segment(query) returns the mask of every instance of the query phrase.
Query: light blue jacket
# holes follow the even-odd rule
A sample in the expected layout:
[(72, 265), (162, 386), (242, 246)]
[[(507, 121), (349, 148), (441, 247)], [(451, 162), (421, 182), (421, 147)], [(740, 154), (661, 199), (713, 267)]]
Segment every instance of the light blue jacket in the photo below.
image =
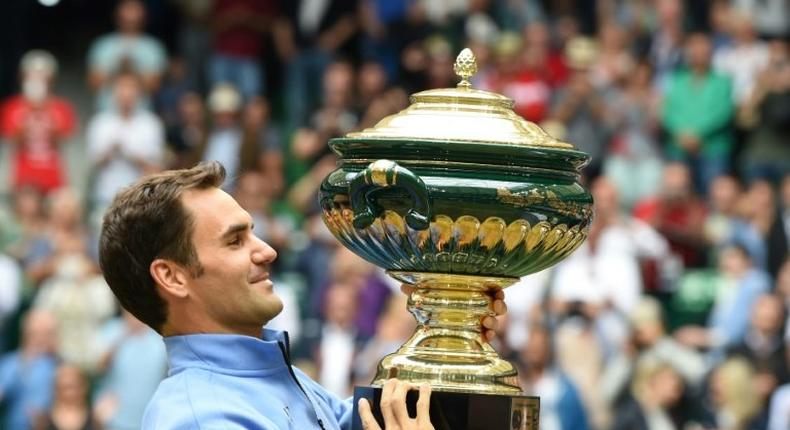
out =
[(167, 378), (162, 381), (146, 409), (142, 426), (143, 430), (183, 430), (187, 429), (216, 430), (286, 430), (337, 430), (350, 428), (352, 409), (351, 400), (339, 400), (290, 364), (288, 339), (286, 333), (263, 329), (261, 338), (224, 334), (199, 334), (168, 337), (164, 339), (168, 355), (169, 372)]

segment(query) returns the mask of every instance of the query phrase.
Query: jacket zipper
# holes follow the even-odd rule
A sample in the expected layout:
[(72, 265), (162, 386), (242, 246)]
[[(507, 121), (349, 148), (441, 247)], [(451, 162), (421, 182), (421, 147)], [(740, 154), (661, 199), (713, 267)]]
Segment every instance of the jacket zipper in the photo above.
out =
[(303, 387), (297, 378), (291, 364), (289, 349), (289, 340), (288, 333), (284, 331), (285, 345), (281, 342), (277, 341), (280, 348), (287, 366), (289, 373), (299, 389), (300, 389), (307, 399), (313, 409), (315, 415), (319, 426), (321, 430), (326, 430), (326, 428), (316, 409), (316, 407), (311, 397)]

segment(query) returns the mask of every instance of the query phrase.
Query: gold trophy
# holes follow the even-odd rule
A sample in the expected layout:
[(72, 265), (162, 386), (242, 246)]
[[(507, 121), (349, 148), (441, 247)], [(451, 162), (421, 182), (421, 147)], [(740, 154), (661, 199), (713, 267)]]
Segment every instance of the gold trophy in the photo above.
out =
[(375, 406), (384, 380), (391, 378), (432, 385), (431, 418), (437, 430), (506, 429), (538, 429), (539, 399), (522, 394), (515, 366), (501, 358), (482, 336), (481, 319), (490, 313), (492, 294), (515, 283), (522, 276), (545, 269), (572, 253), (587, 237), (592, 216), (592, 196), (579, 183), (580, 170), (589, 162), (589, 156), (554, 138), (513, 112), (513, 101), (501, 95), (472, 88), (469, 79), (476, 71), (476, 60), (469, 49), (462, 50), (453, 69), (462, 79), (456, 88), (430, 90), (411, 95), (409, 108), (381, 120), (376, 126), (329, 141), (330, 148), (340, 156), (339, 168), (325, 178), (318, 194), (325, 224), (342, 244), (366, 260), (386, 269), (391, 277), (415, 287), (408, 299), (408, 308), (419, 324), (414, 334), (398, 351), (383, 358), (370, 387), (356, 387), (354, 397), (367, 396)]

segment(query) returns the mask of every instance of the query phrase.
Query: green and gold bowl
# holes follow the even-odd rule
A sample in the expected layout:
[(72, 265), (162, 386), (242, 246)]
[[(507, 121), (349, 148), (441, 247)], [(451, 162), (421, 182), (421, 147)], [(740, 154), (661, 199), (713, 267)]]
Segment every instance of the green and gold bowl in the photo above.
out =
[(581, 170), (589, 160), (589, 156), (554, 138), (513, 112), (513, 101), (499, 94), (472, 89), (467, 80), (475, 60), (466, 49), (456, 62), (456, 71), (463, 79), (457, 88), (430, 90), (412, 95), (410, 107), (381, 121), (371, 128), (329, 141), (330, 148), (339, 155), (339, 166), (320, 185), (319, 199), (325, 224), (341, 243), (361, 257), (387, 270), (390, 275), (415, 287), (408, 305), (422, 327), (399, 352), (384, 359), (374, 385), (393, 375), (416, 382), (428, 381), (440, 390), (511, 393), (519, 391), (513, 367), (503, 362), (480, 336), (479, 319), (490, 313), (490, 292), (513, 285), (519, 277), (545, 269), (572, 253), (586, 238), (592, 216), (592, 196), (579, 182)]

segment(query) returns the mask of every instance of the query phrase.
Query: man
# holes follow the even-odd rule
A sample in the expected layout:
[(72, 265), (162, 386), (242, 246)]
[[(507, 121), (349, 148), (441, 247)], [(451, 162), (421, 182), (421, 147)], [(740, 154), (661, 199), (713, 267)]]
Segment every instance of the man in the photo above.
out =
[(668, 82), (668, 87), (663, 106), (662, 122), (668, 133), (669, 141), (667, 148), (669, 159), (676, 161), (681, 161), (688, 165), (694, 174), (694, 184), (698, 193), (706, 194), (713, 179), (729, 171), (729, 160), (734, 144), (730, 128), (730, 124), (734, 110), (730, 79), (711, 69), (711, 43), (709, 37), (702, 33), (694, 33), (688, 37), (685, 50), (688, 68), (674, 72)]
[[(273, 290), (270, 268), (278, 253), (253, 234), (252, 218), (226, 193), (219, 188), (224, 180), (224, 170), (218, 162), (201, 164), (191, 169), (166, 172), (144, 178), (117, 195), (105, 216), (100, 241), (100, 263), (106, 279), (124, 308), (163, 336), (168, 353), (169, 375), (160, 385), (146, 410), (142, 429), (181, 429), (204, 428), (244, 429), (337, 429), (350, 427), (352, 405), (333, 396), (290, 364), (288, 334), (260, 328), (282, 311), (282, 302)], [(428, 414), (429, 386), (420, 387), (417, 418), (411, 419), (406, 411), (405, 396), (411, 385), (390, 379), (383, 387), (382, 408), (386, 428), (415, 429), (432, 429)], [(362, 400), (359, 405), (364, 429), (379, 430), (367, 402)], [(504, 303), (494, 303), (497, 313), (504, 311)], [(488, 328), (494, 328), (493, 317), (483, 321)]]

